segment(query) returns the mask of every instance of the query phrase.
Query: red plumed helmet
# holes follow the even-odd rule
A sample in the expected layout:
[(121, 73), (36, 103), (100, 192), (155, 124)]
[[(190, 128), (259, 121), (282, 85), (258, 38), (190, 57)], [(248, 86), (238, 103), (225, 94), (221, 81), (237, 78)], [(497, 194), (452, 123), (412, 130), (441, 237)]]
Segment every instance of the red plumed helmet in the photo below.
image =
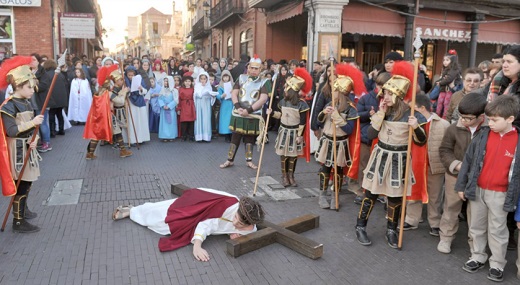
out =
[(312, 77), (309, 73), (305, 68), (296, 68), (294, 72), (294, 75), (299, 77), (304, 80), (304, 83), (300, 90), (304, 95), (308, 94), (312, 88), (313, 81)]
[[(360, 70), (353, 66), (349, 64), (337, 64), (335, 68), (337, 76), (339, 77), (344, 76), (349, 77), (352, 81), (353, 88), (352, 89), (356, 97), (360, 97), (361, 96), (365, 93), (367, 93), (367, 91), (364, 83), (363, 74)], [(340, 78), (336, 79), (337, 80)]]
[[(15, 57), (8, 59), (4, 61), (0, 68), (0, 89), (4, 89), (12, 82), (8, 82), (8, 73), (12, 70), (18, 67), (25, 65), (29, 65), (32, 61), (32, 57), (30, 56), (15, 56)], [(34, 77), (33, 74), (32, 77)]]
[[(412, 63), (405, 61), (397, 61), (396, 63), (395, 61), (392, 71), (392, 76), (393, 76), (397, 75), (402, 76), (409, 80), (409, 85), (407, 89), (408, 90), (401, 90), (405, 95), (403, 100), (408, 101), (412, 99), (413, 88), (412, 84), (416, 84), (417, 83), (413, 82), (414, 78), (414, 73), (416, 72)], [(399, 87), (403, 89), (404, 89), (404, 86), (397, 86)]]
[(103, 86), (103, 85), (108, 78), (109, 80), (109, 75), (114, 71), (119, 69), (119, 66), (114, 64), (114, 65), (107, 67), (104, 66), (99, 69), (97, 75), (97, 81), (99, 86)]

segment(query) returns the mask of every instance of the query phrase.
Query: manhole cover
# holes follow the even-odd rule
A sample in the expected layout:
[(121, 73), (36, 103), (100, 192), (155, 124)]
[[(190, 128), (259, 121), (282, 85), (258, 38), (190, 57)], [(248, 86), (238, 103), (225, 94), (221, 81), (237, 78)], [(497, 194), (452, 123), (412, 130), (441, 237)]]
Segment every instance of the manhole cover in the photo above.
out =
[(47, 206), (62, 205), (67, 205), (78, 204), (79, 198), (83, 183), (83, 179), (75, 179), (73, 180), (58, 180), (55, 184), (53, 189), (47, 201)]

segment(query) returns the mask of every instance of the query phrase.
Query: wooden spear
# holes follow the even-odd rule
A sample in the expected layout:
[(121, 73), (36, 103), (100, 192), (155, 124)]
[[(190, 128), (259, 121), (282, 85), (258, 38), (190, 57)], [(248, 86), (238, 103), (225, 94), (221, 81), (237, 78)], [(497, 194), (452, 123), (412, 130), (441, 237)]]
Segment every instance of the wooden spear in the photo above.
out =
[[(61, 66), (65, 65), (65, 57), (67, 53), (66, 49), (62, 56), (58, 60), (58, 66), (55, 71), (51, 84), (48, 90), (46, 98), (42, 107), (40, 115), (44, 116), (49, 100), (52, 95), (53, 90), (58, 76), (61, 71)], [(20, 172), (18, 176), (18, 179), (16, 183), (16, 188), (17, 190), (21, 182), (32, 150), (28, 150), (24, 158), (24, 162)], [(15, 196), (12, 196), (5, 215), (3, 221), (2, 225), (0, 230), (3, 232), (5, 228), (7, 220), (13, 204)], [(40, 128), (40, 125), (36, 125), (31, 138), (30, 143), (33, 143), (35, 140)]]
[[(259, 163), (256, 176), (254, 187), (253, 196), (256, 196), (256, 194), (258, 183), (261, 168), (263, 155), (265, 146), (265, 141), (267, 134), (269, 124), (270, 116), (271, 118), (271, 113), (267, 114), (267, 115), (263, 133), (262, 143), (259, 160)], [(268, 109), (271, 110), (274, 96), (275, 88), (276, 90), (277, 77), (279, 76), (275, 76), (275, 78), (271, 93), (269, 97), (270, 99), (269, 105)]]
[[(138, 139), (136, 131), (135, 123), (134, 122), (130, 104), (131, 104), (127, 95), (125, 95), (125, 104), (129, 112), (130, 118), (130, 120), (132, 124), (133, 132), (135, 137), (137, 149), (139, 150), (140, 147), (139, 146)], [(127, 87), (126, 84), (124, 71), (123, 67), (123, 63), (121, 61), (120, 65), (122, 74), (123, 82), (123, 87)], [(127, 133), (129, 148), (131, 144), (130, 141), (129, 127), (128, 120), (128, 119), (127, 120)]]
[[(413, 128), (409, 125), (408, 145), (406, 158), (405, 179), (403, 193), (402, 204), (402, 208), (401, 212), (399, 234), (398, 245), (398, 249), (402, 249), (402, 244), (403, 238), (405, 217), (406, 213), (407, 195), (407, 191), (409, 184), (410, 176), (412, 172), (411, 165), (411, 153), (413, 134)], [(416, 35), (413, 45), (415, 48), (414, 59), (414, 75), (411, 88), (412, 88), (412, 99), (410, 105), (411, 111), (409, 116), (414, 116), (414, 109), (416, 100), (417, 84), (418, 70), (420, 58), (420, 48), (422, 47), (422, 43), (419, 35)]]

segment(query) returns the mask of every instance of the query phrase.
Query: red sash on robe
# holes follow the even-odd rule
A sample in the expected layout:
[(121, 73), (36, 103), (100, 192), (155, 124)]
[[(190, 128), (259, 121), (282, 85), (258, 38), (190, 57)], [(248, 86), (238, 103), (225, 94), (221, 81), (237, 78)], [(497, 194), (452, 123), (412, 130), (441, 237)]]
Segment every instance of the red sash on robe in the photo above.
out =
[(311, 112), (307, 111), (306, 118), (306, 124), (304, 132), (304, 145), (303, 154), (298, 157), (305, 157), (307, 164), (308, 162), (309, 164), (311, 155), (310, 154), (310, 143), (311, 139), (310, 128), (310, 113)]
[[(427, 183), (428, 155), (427, 143), (422, 146), (415, 145), (417, 144), (412, 144), (411, 156), (412, 158), (412, 168), (416, 182), (412, 187), (411, 195), (407, 196), (407, 200), (412, 201), (421, 201), (424, 203), (428, 203)], [(431, 122), (427, 122), (427, 123), (421, 126), (424, 130), (427, 137), (430, 129)]]
[[(0, 176), (2, 188), (2, 194), (5, 196), (11, 196), (15, 195), (17, 191), (16, 186), (14, 182), (11, 170), (11, 166), (7, 144), (5, 131), (2, 119), (0, 117), (0, 167), (1, 171), (0, 172)], [(9, 98), (7, 98), (0, 107), (4, 105), (8, 102)]]
[(112, 113), (110, 107), (110, 91), (106, 90), (104, 93), (98, 96), (93, 96), (93, 100), (85, 125), (83, 136), (84, 139), (103, 140), (112, 143), (113, 132), (112, 131)]
[(197, 189), (191, 189), (184, 191), (182, 196), (175, 200), (169, 208), (164, 222), (169, 225), (171, 235), (168, 237), (164, 237), (159, 240), (159, 250), (162, 252), (171, 251), (190, 244), (197, 226), (199, 222), (209, 219), (221, 217), (227, 208), (238, 202), (237, 197), (231, 197), (213, 193)]

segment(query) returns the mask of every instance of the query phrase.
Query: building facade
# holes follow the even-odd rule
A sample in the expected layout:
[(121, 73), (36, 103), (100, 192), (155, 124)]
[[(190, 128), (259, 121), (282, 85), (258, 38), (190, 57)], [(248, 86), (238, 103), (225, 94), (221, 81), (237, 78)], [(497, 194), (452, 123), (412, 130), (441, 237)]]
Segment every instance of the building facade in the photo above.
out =
[[(481, 0), (477, 1), (461, 0), (446, 0), (432, 1), (400, 0), (391, 1), (379, 0), (295, 0), (291, 1), (273, 0), (187, 0), (187, 6), (191, 9), (188, 14), (192, 16), (187, 25), (192, 24), (191, 37), (187, 40), (195, 45), (197, 57), (205, 58), (214, 57), (231, 57), (236, 59), (243, 53), (250, 55), (257, 54), (263, 59), (270, 58), (276, 61), (294, 59), (305, 59), (309, 62), (328, 59), (332, 53), (336, 59), (354, 58), (364, 70), (369, 71), (378, 63), (382, 63), (385, 54), (391, 51), (398, 51), (410, 60), (413, 51), (411, 44), (416, 33), (423, 38), (422, 63), (426, 65), (431, 75), (439, 74), (442, 67), (442, 57), (449, 49), (455, 49), (459, 55), (459, 61), (463, 67), (473, 66), (499, 52), (510, 44), (520, 44), (520, 20), (514, 18), (520, 14), (520, 2), (513, 0)], [(415, 8), (415, 2), (419, 2), (419, 10)], [(209, 11), (203, 11), (209, 5)]]
[[(102, 39), (103, 31), (100, 23), (102, 15), (96, 0), (75, 1), (71, 0), (34, 0), (30, 1), (2, 1), (6, 3), (0, 5), (0, 60), (13, 54), (28, 55), (35, 52), (54, 58), (67, 48), (69, 52), (78, 55), (86, 55), (90, 58), (100, 53), (103, 49), (103, 43)], [(90, 38), (67, 37), (60, 22), (66, 12), (72, 17), (83, 16), (88, 16), (90, 23), (94, 22), (94, 31), (88, 33)]]
[(155, 8), (151, 8), (145, 12), (138, 16), (132, 17), (128, 17), (128, 32), (127, 41), (124, 45), (118, 46), (118, 53), (123, 53), (125, 56), (130, 55), (133, 57), (140, 57), (151, 54), (160, 53), (166, 58), (170, 56), (180, 57), (183, 49), (183, 45), (184, 31), (182, 27), (182, 15), (181, 11), (176, 11), (175, 4), (173, 0), (173, 5), (172, 14), (165, 14)]

